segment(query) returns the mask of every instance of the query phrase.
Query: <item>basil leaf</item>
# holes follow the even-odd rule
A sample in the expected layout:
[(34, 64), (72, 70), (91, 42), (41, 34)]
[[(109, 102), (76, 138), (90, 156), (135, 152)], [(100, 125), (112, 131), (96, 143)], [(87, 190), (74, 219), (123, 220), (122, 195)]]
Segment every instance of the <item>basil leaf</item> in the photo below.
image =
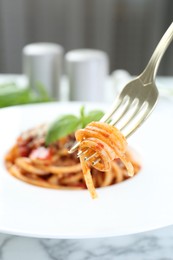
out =
[(83, 128), (88, 124), (93, 121), (99, 121), (102, 117), (104, 114), (103, 112), (99, 110), (95, 110), (91, 111), (86, 115), (84, 111), (84, 107), (81, 107), (80, 112), (80, 116), (79, 118), (73, 115), (67, 115), (63, 116), (51, 124), (50, 128), (48, 130), (46, 137), (46, 144), (49, 145), (49, 144), (58, 140), (63, 137), (67, 136), (69, 134), (73, 133), (79, 128)]
[(93, 121), (98, 121), (103, 117), (104, 113), (102, 111), (98, 110), (92, 110), (94, 111), (90, 111), (85, 117), (84, 119), (83, 117), (83, 127), (84, 127), (88, 124)]
[(73, 115), (66, 115), (57, 120), (52, 124), (48, 130), (46, 137), (46, 143), (47, 145), (55, 141), (56, 141), (62, 137), (64, 137), (76, 131), (78, 128), (80, 124), (80, 122), (79, 118)]
[(84, 128), (85, 126), (85, 109), (83, 105), (80, 109), (80, 116), (81, 128)]

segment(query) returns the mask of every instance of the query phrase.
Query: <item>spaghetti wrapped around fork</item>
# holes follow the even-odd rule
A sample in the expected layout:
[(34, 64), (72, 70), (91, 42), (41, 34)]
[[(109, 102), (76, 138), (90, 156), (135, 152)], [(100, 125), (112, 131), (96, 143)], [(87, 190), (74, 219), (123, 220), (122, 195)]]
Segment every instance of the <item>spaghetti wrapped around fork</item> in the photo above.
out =
[(93, 198), (97, 197), (97, 195), (92, 181), (92, 177), (90, 172), (90, 168), (93, 167), (100, 171), (110, 171), (112, 163), (112, 161), (116, 159), (120, 159), (125, 166), (127, 170), (129, 177), (132, 177), (134, 174), (134, 170), (133, 166), (128, 157), (126, 153), (127, 151), (127, 143), (125, 138), (121, 132), (116, 128), (106, 123), (98, 122), (92, 122), (86, 126), (85, 129), (81, 129), (77, 131), (75, 135), (76, 139), (79, 143), (79, 149), (81, 152), (80, 159), (86, 184), (89, 190), (92, 197)]

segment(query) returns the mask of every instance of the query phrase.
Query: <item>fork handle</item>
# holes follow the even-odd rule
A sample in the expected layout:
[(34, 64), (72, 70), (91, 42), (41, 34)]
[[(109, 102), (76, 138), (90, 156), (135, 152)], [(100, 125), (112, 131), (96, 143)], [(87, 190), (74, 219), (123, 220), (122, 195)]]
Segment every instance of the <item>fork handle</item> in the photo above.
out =
[(156, 76), (157, 71), (161, 60), (166, 50), (173, 39), (173, 21), (161, 39), (157, 46), (148, 63), (146, 67), (139, 77), (141, 77), (140, 78), (144, 84), (148, 84), (154, 81)]

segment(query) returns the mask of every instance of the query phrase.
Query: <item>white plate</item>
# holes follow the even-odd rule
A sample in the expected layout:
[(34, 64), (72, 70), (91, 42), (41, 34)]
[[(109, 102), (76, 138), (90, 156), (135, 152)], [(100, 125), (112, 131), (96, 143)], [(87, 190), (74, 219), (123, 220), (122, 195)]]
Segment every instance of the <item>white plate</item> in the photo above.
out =
[[(173, 127), (173, 104), (171, 100), (164, 100), (160, 100), (154, 112), (144, 125), (133, 135), (129, 142), (139, 153), (142, 159), (142, 170), (137, 176), (120, 184), (105, 188), (98, 189), (99, 198), (95, 200), (91, 199), (88, 191), (60, 191), (36, 187), (22, 182), (9, 175), (4, 166), (3, 158), (6, 152), (15, 141), (16, 137), (24, 130), (43, 122), (50, 121), (61, 114), (68, 113), (78, 113), (81, 103), (59, 103), (35, 105), (30, 105), (18, 107), (13, 107), (0, 110), (0, 119), (1, 123), (0, 132), (0, 232), (36, 237), (53, 238), (85, 238), (111, 236), (125, 235), (149, 230), (173, 224), (173, 207), (172, 203), (173, 193), (173, 171), (172, 167)], [(105, 108), (105, 106), (97, 104), (86, 104), (87, 109), (98, 108)]]

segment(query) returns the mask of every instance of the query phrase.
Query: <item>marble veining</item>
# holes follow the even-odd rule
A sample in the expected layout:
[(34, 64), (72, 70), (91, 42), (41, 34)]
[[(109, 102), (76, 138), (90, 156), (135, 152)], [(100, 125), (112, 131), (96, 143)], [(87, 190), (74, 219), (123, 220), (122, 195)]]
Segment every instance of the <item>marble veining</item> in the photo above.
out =
[(173, 260), (173, 226), (140, 234), (118, 237), (91, 239), (82, 239), (78, 240), (72, 239), (46, 239), (28, 238), (24, 237), (0, 234), (0, 260), (46, 260)]

